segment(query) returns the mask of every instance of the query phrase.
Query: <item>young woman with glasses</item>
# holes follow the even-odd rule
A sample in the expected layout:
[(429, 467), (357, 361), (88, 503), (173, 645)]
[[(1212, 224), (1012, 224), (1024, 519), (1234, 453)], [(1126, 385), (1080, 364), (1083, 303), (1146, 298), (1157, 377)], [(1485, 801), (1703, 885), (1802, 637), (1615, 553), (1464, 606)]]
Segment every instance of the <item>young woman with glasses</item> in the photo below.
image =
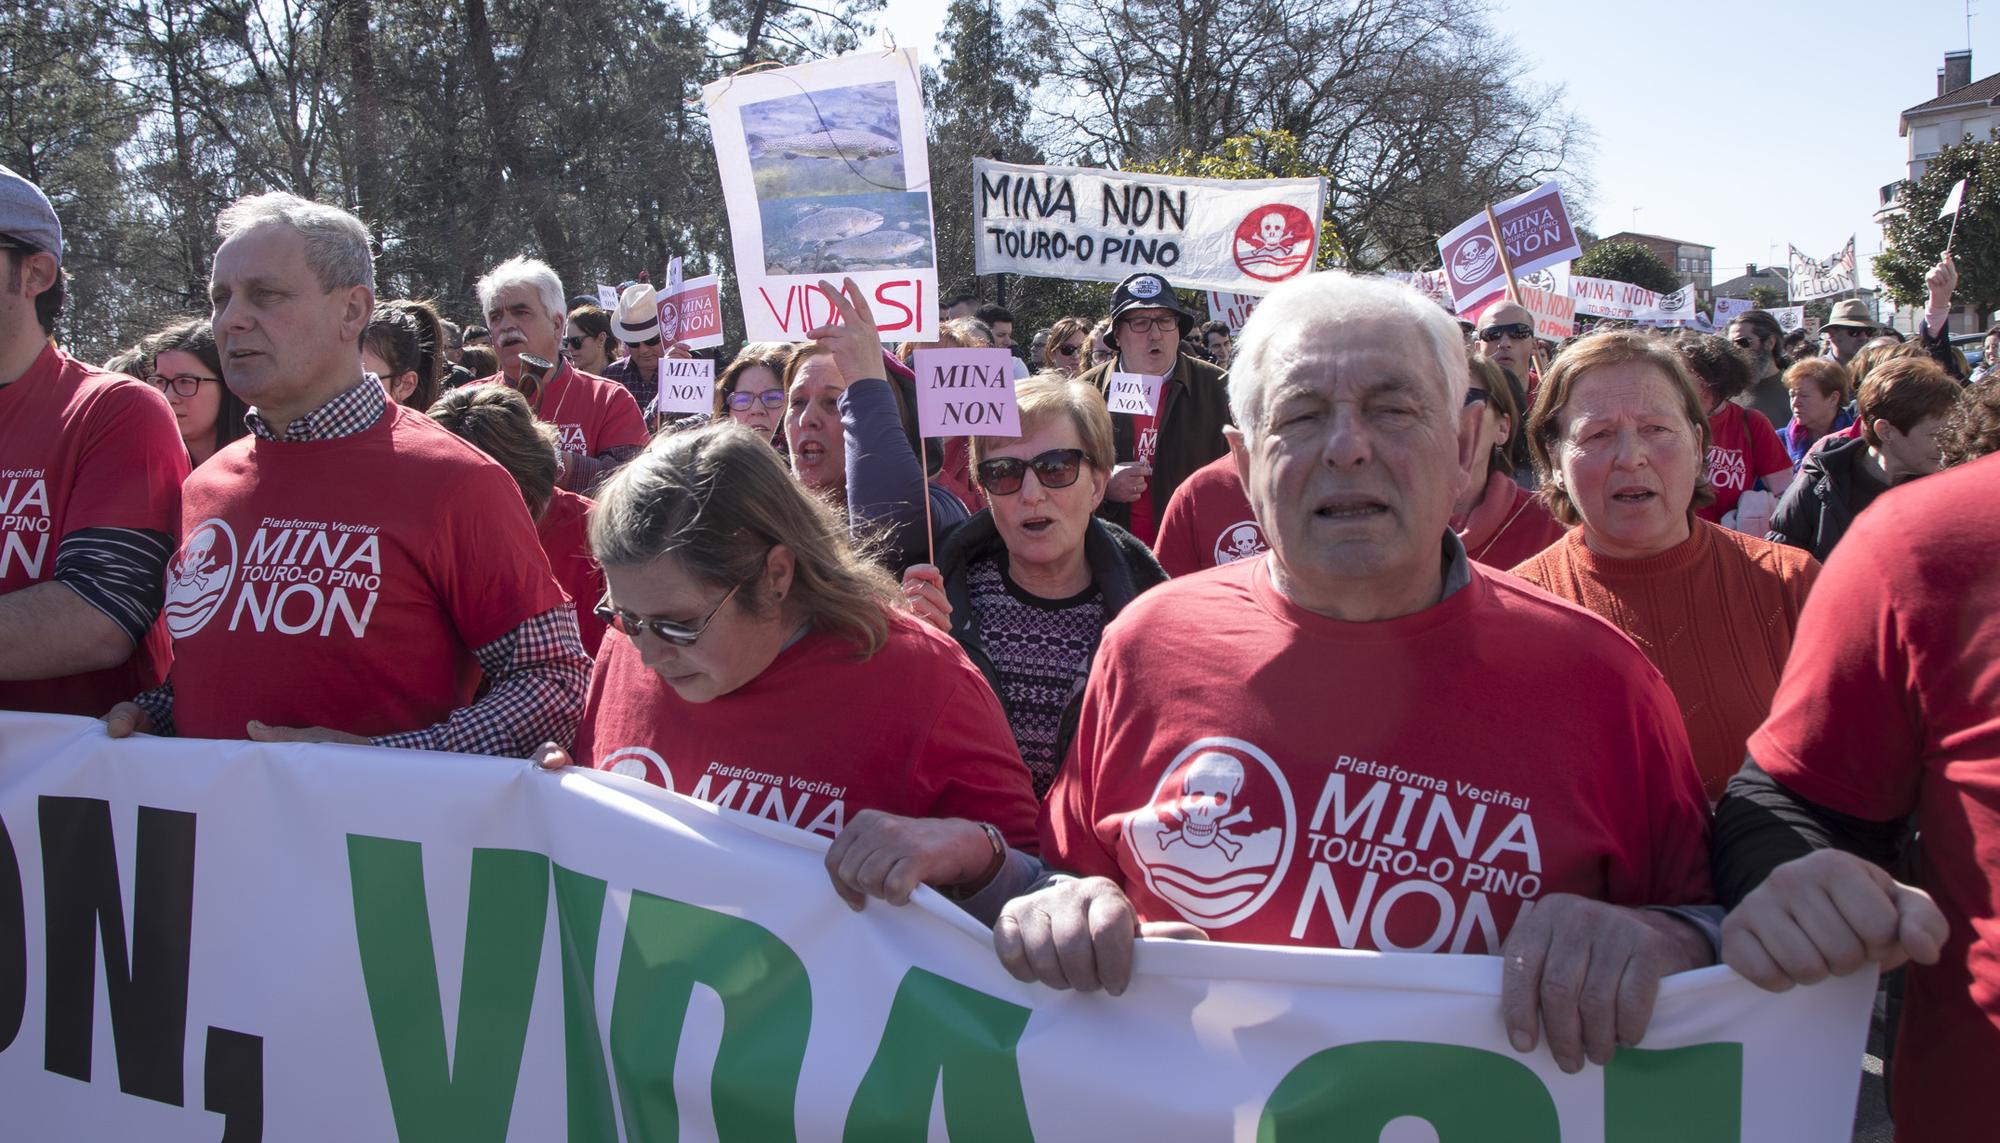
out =
[(609, 312), (596, 305), (580, 305), (568, 312), (562, 352), (576, 369), (601, 376), (611, 363), (612, 343)]
[(730, 422), (660, 437), (603, 485), (590, 522), (591, 546), (609, 585), (597, 611), (612, 628), (601, 647), (573, 753), (546, 745), (537, 761), (549, 769), (575, 762), (645, 779), (695, 798), (835, 839), (826, 863), (837, 890), (857, 909), (865, 895), (902, 903), (920, 882), (965, 896), (985, 887), (993, 912), (1035, 867), (1008, 848), (1035, 846), (1037, 804), (997, 701), (958, 646), (900, 610), (893, 579), (852, 544), (841, 513), (799, 484), (758, 434)]
[(192, 466), (199, 466), (223, 446), (247, 434), (246, 407), (223, 383), (219, 354), (209, 320), (197, 319), (180, 322), (149, 337), (143, 345), (151, 360), (143, 379), (165, 395), (175, 414)]
[(1087, 343), (1090, 333), (1090, 323), (1082, 317), (1068, 316), (1060, 319), (1052, 326), (1044, 348), (1040, 368), (1058, 371), (1067, 377), (1073, 377), (1089, 365), (1086, 359)]
[(1048, 371), (1018, 383), (1022, 435), (1017, 438), (972, 437), (973, 471), (990, 505), (941, 537), (936, 565), (918, 565), (905, 572), (903, 590), (912, 612), (957, 639), (998, 695), (1039, 797), (1047, 793), (1066, 749), (1092, 659), (1104, 626), (1141, 592), (1167, 579), (1149, 550), (1128, 532), (1093, 515), (1102, 501), (1113, 462), (1112, 425), (1104, 400), (1093, 386)]

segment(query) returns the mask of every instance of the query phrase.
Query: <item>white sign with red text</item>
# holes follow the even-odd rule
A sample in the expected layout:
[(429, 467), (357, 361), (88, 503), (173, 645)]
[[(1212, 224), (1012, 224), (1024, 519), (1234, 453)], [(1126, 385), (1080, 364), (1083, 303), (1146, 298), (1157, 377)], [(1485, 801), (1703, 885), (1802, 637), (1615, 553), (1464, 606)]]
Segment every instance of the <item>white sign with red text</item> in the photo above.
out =
[(809, 330), (833, 322), (838, 312), (816, 283), (856, 280), (882, 333), (898, 340), (931, 341), (938, 322), (936, 254), (923, 100), (914, 52), (862, 52), (718, 80), (703, 89), (730, 226), (748, 339), (802, 341)]
[(1232, 341), (1240, 335), (1244, 324), (1262, 298), (1256, 295), (1227, 293), (1207, 291), (1208, 310), (1212, 320), (1223, 321), (1228, 325)]

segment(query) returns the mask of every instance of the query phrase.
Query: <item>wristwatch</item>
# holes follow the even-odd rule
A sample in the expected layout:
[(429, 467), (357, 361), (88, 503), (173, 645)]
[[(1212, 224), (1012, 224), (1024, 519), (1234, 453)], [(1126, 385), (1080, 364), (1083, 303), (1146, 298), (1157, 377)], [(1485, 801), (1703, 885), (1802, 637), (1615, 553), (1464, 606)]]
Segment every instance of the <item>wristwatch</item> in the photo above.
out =
[(981, 873), (972, 878), (941, 890), (946, 896), (954, 900), (962, 900), (985, 888), (999, 874), (1006, 860), (1007, 844), (997, 827), (987, 822), (977, 822), (978, 826), (984, 831), (992, 851), (990, 862)]

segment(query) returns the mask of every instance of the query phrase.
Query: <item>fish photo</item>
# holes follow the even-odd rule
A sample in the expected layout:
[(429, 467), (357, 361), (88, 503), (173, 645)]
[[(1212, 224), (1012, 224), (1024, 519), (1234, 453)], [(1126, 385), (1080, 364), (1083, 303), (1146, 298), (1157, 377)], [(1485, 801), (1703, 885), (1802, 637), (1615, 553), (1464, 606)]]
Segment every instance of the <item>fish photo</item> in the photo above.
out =
[(896, 84), (878, 83), (806, 92), (745, 105), (740, 113), (757, 195), (760, 200), (863, 194), (878, 191), (904, 191), (907, 186)]
[(768, 272), (776, 274), (834, 273), (930, 267), (932, 236), (928, 197), (922, 192), (880, 192), (872, 194), (761, 201), (760, 208)]

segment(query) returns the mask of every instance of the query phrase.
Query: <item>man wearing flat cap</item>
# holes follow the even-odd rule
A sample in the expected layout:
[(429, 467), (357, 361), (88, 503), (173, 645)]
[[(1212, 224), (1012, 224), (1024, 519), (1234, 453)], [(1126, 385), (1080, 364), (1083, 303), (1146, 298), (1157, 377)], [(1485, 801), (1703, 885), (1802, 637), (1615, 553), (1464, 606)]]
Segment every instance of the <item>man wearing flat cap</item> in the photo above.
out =
[(0, 250), (5, 250), (0, 295), (0, 709), (91, 715), (162, 680), (169, 658), (169, 637), (160, 620), (166, 566), (180, 536), (181, 484), (190, 468), (174, 415), (162, 394), (137, 379), (102, 372), (62, 351), (52, 337), (65, 295), (61, 225), (48, 199), (34, 183), (0, 166)]
[(1229, 451), (1222, 429), (1229, 423), (1226, 373), (1214, 365), (1182, 353), (1180, 344), (1195, 323), (1164, 276), (1151, 272), (1132, 275), (1119, 284), (1112, 297), (1106, 345), (1117, 353), (1113, 360), (1078, 375), (1108, 394), (1112, 372), (1165, 377), (1154, 415), (1117, 414), (1112, 417), (1117, 463), (1099, 514), (1124, 527), (1150, 546), (1154, 542), (1169, 498), (1191, 474)]

